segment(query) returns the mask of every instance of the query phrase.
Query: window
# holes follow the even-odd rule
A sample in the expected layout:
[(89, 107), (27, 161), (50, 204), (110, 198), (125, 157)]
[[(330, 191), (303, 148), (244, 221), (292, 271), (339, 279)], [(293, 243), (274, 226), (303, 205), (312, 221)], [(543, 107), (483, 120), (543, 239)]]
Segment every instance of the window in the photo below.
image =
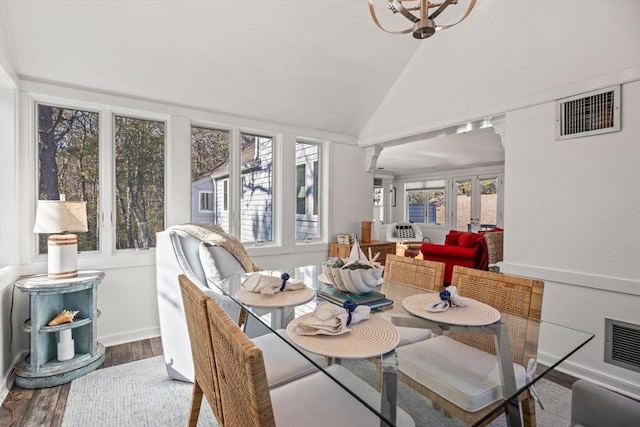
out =
[[(192, 126), (191, 131), (191, 221), (195, 223), (209, 223), (219, 225), (228, 232), (229, 228), (228, 201), (228, 188), (230, 148), (230, 131)], [(210, 193), (209, 209), (202, 209), (202, 193)]]
[(498, 223), (498, 184), (499, 178), (495, 176), (482, 177), (478, 176), (464, 177), (455, 179), (456, 200), (455, 229), (461, 231), (474, 231), (472, 232), (484, 231), (493, 229)]
[[(86, 201), (87, 211), (88, 233), (78, 233), (78, 251), (95, 251), (99, 249), (100, 236), (99, 203), (99, 114), (95, 112), (38, 104), (36, 118), (37, 140), (38, 196), (39, 200), (59, 200), (62, 194), (67, 201)], [(40, 235), (38, 241), (38, 254), (47, 253), (47, 235)]]
[(318, 224), (319, 200), (319, 168), (320, 146), (316, 144), (301, 142), (296, 142), (296, 186), (295, 190), (296, 210), (296, 240), (300, 240), (318, 238), (320, 234)]
[[(417, 183), (421, 188), (412, 188), (407, 190), (407, 203), (408, 221), (413, 222), (424, 223), (436, 225), (442, 225), (446, 223), (446, 184), (445, 180), (433, 180), (422, 183)], [(408, 185), (408, 187), (414, 187), (417, 185)]]
[(198, 194), (200, 194), (200, 202), (199, 213), (208, 213), (214, 211), (214, 199), (213, 195), (214, 195), (213, 191), (202, 191)]
[(146, 249), (155, 246), (155, 233), (164, 230), (164, 178), (165, 126), (164, 122), (115, 115), (114, 120), (115, 164), (115, 175), (116, 199), (115, 203), (116, 249)]
[(241, 147), (241, 170), (243, 186), (241, 190), (242, 194), (240, 236), (242, 242), (261, 242), (273, 240), (273, 184), (274, 172), (273, 158), (274, 142), (272, 137), (240, 133)]

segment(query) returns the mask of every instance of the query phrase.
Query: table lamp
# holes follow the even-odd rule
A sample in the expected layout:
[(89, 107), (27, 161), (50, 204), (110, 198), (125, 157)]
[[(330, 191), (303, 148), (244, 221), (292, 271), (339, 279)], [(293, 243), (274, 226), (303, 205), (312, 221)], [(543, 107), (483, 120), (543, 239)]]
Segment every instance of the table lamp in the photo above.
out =
[(50, 233), (88, 232), (86, 202), (82, 201), (47, 200), (38, 200), (34, 229), (34, 233), (50, 234), (48, 238), (48, 279), (57, 279), (72, 278), (77, 276), (77, 236), (73, 234), (52, 234)]

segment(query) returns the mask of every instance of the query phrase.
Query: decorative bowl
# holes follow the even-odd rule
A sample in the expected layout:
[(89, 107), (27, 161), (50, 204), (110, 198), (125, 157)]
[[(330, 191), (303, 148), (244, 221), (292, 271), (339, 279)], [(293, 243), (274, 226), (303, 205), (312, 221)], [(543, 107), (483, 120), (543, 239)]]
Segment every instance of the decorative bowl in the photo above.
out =
[(378, 285), (384, 271), (384, 267), (366, 268), (359, 268), (355, 269), (334, 267), (323, 263), (323, 271), (328, 280), (340, 291), (356, 294), (366, 293), (371, 291)]

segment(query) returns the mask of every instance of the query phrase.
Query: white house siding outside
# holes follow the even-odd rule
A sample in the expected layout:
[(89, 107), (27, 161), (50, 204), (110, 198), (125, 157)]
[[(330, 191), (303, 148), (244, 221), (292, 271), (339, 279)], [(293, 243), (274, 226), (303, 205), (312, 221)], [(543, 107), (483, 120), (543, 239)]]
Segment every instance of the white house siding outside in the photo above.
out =
[[(255, 152), (256, 156), (251, 156), (252, 161), (245, 161), (242, 167), (241, 226), (241, 242), (271, 241), (273, 237), (272, 226), (273, 166), (273, 139), (257, 137), (258, 145), (257, 152), (254, 144), (248, 144), (243, 150), (243, 159), (247, 160), (247, 153)], [(210, 176), (191, 183), (191, 222), (210, 223), (220, 225), (225, 231), (229, 232), (229, 202), (228, 198), (229, 184), (228, 167), (224, 172), (216, 176), (216, 171), (212, 171)], [(316, 192), (314, 175), (319, 157), (318, 146), (299, 143), (296, 152), (296, 165), (304, 164), (306, 168), (306, 214), (296, 214), (296, 239), (315, 238), (319, 235), (317, 214), (314, 214), (314, 204), (317, 200), (312, 196)], [(210, 191), (214, 193), (213, 211), (203, 211), (201, 204), (202, 193)], [(224, 164), (221, 169), (225, 169)]]

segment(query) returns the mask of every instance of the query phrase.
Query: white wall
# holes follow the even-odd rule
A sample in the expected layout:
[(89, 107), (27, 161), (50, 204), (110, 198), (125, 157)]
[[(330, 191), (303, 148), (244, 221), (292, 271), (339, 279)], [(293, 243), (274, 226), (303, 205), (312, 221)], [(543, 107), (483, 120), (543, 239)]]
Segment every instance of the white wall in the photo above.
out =
[[(9, 46), (3, 14), (3, 6), (0, 1), (0, 154), (0, 269), (0, 340), (1, 344), (0, 359), (0, 401), (6, 394), (6, 379), (10, 372), (14, 359), (8, 347), (8, 343), (13, 340), (11, 347), (15, 348), (21, 345), (20, 340), (16, 337), (12, 337), (11, 320), (8, 316), (12, 309), (12, 283), (18, 278), (19, 270), (15, 266), (20, 242), (16, 226), (18, 219), (17, 200), (18, 196), (16, 172), (17, 148), (15, 143), (18, 139), (17, 124), (18, 113), (17, 108), (17, 95), (18, 79), (13, 70), (13, 59)], [(17, 299), (19, 305), (20, 295)]]
[[(640, 198), (638, 194), (640, 153), (640, 80), (621, 86), (622, 131), (618, 132), (561, 141), (555, 141), (555, 104), (551, 102), (507, 113), (505, 224), (504, 272), (539, 278), (545, 281), (542, 316), (543, 320), (594, 333), (594, 339), (562, 365), (564, 369), (579, 376), (585, 376), (627, 393), (640, 397), (640, 373), (604, 363), (604, 318), (610, 318), (640, 325)], [(544, 341), (539, 349), (541, 360), (554, 357), (554, 342)]]

